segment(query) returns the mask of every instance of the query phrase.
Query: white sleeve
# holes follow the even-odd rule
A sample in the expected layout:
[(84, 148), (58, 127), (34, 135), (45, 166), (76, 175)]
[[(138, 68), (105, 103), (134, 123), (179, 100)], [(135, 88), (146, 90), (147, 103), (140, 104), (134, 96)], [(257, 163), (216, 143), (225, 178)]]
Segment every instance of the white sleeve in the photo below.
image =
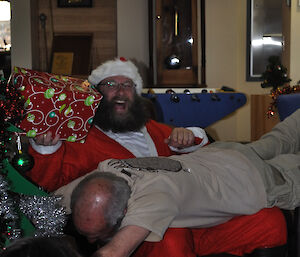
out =
[(63, 142), (59, 140), (55, 145), (46, 146), (37, 144), (35, 142), (31, 137), (29, 140), (29, 141), (33, 149), (37, 152), (41, 154), (51, 154), (55, 152), (61, 147), (62, 143)]
[(181, 149), (176, 148), (171, 146), (169, 146), (172, 151), (179, 153), (186, 153), (193, 152), (203, 146), (207, 144), (209, 141), (207, 136), (205, 130), (199, 127), (186, 127), (193, 132), (194, 136), (202, 139), (201, 143), (199, 144), (188, 147)]

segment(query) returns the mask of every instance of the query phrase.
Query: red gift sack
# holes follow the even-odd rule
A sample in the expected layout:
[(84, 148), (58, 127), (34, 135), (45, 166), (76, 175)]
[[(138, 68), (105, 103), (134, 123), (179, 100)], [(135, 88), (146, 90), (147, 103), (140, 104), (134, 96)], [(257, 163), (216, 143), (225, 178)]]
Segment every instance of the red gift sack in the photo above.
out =
[(22, 121), (19, 127), (25, 131), (28, 137), (33, 137), (44, 134), (51, 130), (53, 135), (60, 134), (60, 139), (74, 142), (76, 141), (83, 142), (87, 134), (98, 106), (102, 97), (100, 93), (94, 90), (90, 87), (88, 82), (82, 79), (58, 75), (21, 68), (15, 67), (10, 79), (9, 83), (13, 83), (20, 91), (25, 100), (25, 117)]

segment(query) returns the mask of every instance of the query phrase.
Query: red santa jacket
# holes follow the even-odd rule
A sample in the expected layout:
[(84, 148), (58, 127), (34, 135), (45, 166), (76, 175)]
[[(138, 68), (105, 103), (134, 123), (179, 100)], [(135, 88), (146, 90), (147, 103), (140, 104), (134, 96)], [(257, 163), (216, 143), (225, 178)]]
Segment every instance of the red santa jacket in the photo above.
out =
[[(79, 177), (95, 169), (100, 162), (107, 159), (114, 158), (119, 159), (134, 158), (135, 156), (129, 151), (117, 142), (107, 136), (101, 131), (95, 127), (92, 127), (89, 132), (86, 138), (85, 143), (63, 142), (62, 146), (53, 154), (38, 154), (31, 146), (29, 149), (29, 153), (34, 157), (35, 163), (33, 169), (26, 174), (31, 180), (48, 191), (53, 191)], [(147, 130), (155, 145), (159, 156), (169, 156), (173, 154), (168, 145), (164, 143), (164, 139), (168, 138), (172, 130), (172, 128), (160, 123), (150, 120), (146, 125)], [(199, 139), (195, 141), (199, 142)]]

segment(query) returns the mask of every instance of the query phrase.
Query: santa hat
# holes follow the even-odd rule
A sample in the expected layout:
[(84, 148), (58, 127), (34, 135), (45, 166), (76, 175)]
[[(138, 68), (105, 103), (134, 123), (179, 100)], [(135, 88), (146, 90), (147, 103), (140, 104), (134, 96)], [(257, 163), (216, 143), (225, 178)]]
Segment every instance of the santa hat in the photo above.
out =
[(88, 78), (89, 82), (93, 85), (97, 85), (98, 84), (103, 80), (109, 77), (114, 76), (124, 76), (129, 78), (134, 82), (137, 94), (141, 94), (141, 93), (143, 86), (142, 78), (141, 77), (136, 66), (130, 61), (125, 59), (124, 57), (119, 57), (121, 58), (117, 58), (114, 60), (110, 60), (105, 62), (92, 71), (91, 75)]

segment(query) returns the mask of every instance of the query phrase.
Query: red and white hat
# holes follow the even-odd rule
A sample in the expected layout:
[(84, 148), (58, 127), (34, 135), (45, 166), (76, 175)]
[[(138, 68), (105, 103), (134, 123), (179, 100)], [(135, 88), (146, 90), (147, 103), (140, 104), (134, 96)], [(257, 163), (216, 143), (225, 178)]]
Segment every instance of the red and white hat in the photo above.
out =
[(137, 94), (141, 94), (143, 86), (142, 78), (141, 77), (136, 66), (131, 61), (127, 60), (123, 57), (122, 57), (111, 60), (105, 62), (92, 71), (91, 75), (88, 78), (89, 82), (93, 85), (97, 85), (98, 84), (103, 80), (109, 77), (116, 76), (124, 76), (130, 78), (134, 83), (136, 87), (136, 90)]

